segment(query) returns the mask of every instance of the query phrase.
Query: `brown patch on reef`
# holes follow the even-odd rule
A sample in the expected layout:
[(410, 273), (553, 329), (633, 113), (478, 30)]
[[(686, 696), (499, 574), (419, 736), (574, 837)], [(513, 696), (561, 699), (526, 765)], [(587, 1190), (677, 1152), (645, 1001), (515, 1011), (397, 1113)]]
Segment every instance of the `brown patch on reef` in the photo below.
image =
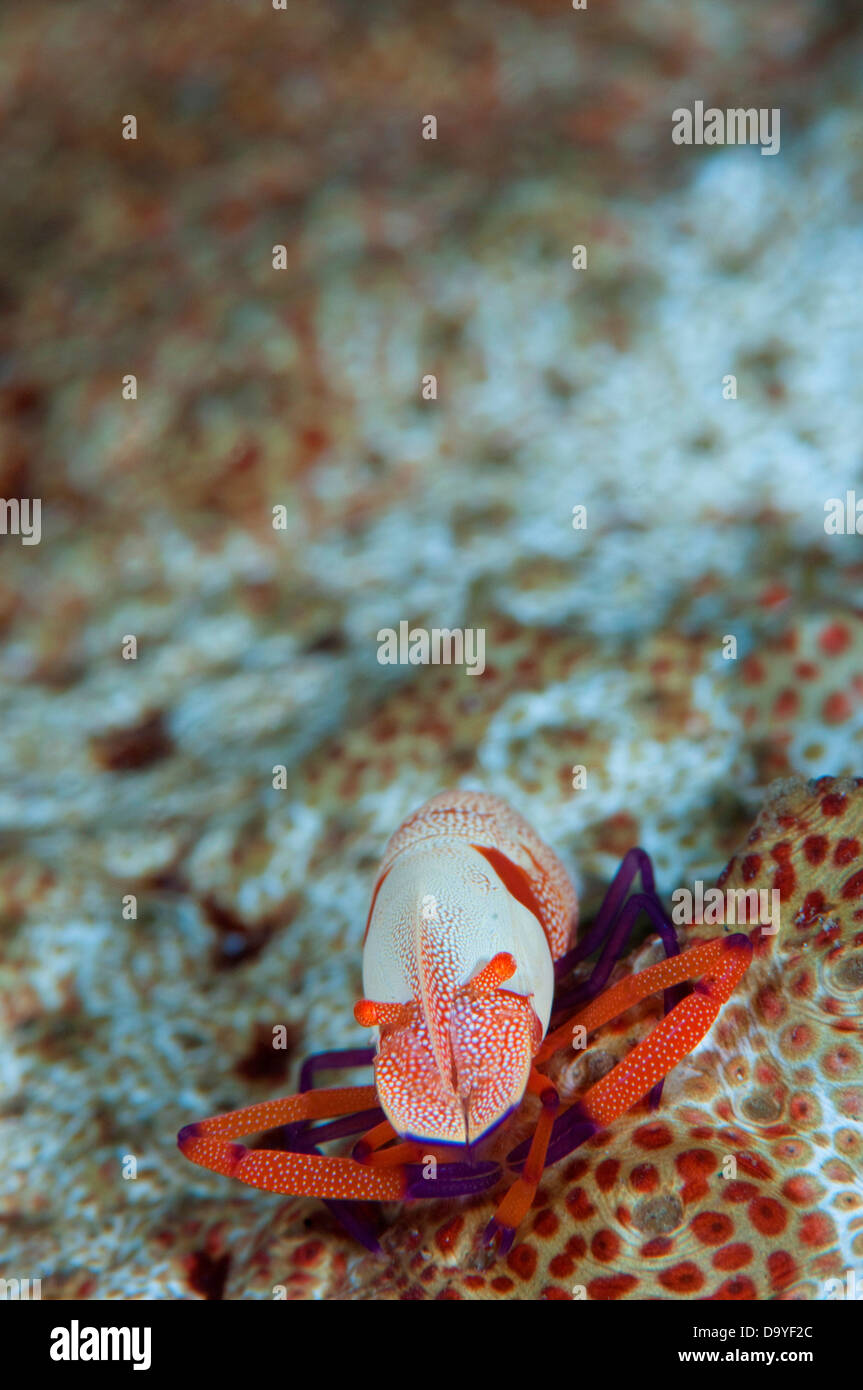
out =
[(207, 1301), (220, 1301), (224, 1296), (225, 1285), (230, 1270), (231, 1260), (230, 1254), (214, 1255), (206, 1248), (195, 1252), (187, 1258), (186, 1269), (189, 1288)]
[(296, 1025), (286, 1024), (274, 1026), (286, 1028), (286, 1047), (276, 1047), (274, 1043), (274, 1027), (260, 1023), (256, 1027), (249, 1049), (238, 1062), (235, 1069), (238, 1076), (249, 1082), (280, 1082), (284, 1080), (303, 1036), (303, 1030)]
[(91, 748), (96, 759), (105, 770), (116, 772), (136, 772), (168, 757), (173, 751), (173, 743), (167, 729), (164, 712), (156, 711), (145, 714), (136, 724), (94, 735), (91, 739)]
[(234, 910), (209, 894), (201, 900), (200, 906), (206, 920), (217, 932), (217, 944), (214, 951), (214, 963), (219, 968), (232, 969), (253, 959), (262, 951), (276, 930), (289, 924), (296, 908), (296, 903), (287, 903), (285, 907), (254, 922), (248, 922)]

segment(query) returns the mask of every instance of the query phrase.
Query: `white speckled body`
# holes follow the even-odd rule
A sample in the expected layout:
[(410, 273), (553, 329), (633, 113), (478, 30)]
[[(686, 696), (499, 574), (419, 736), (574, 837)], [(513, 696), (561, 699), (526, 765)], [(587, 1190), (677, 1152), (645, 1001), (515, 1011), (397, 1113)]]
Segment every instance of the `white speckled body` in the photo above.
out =
[(491, 864), (461, 836), (435, 836), (399, 852), (378, 893), (364, 951), (363, 982), (365, 993), (376, 1000), (397, 1002), (422, 1001), (427, 1023), (431, 1024), (458, 988), (464, 985), (500, 951), (510, 952), (517, 961), (517, 973), (507, 982), (508, 991), (530, 997), (544, 1034), (550, 1017), (554, 983), (553, 960), (547, 938), (537, 918), (513, 896)]
[[(388, 844), (370, 911), (363, 961), (364, 992), (374, 1001), (407, 1005), (409, 1020), (396, 1028), (382, 1029), (375, 1074), (382, 1103), (398, 1132), (453, 1142), (479, 1137), (522, 1098), (533, 1056), (548, 1026), (554, 986), (553, 960), (567, 947), (576, 921), (576, 894), (560, 862), (503, 800), (480, 793), (454, 792), (436, 796), (406, 821)], [(503, 989), (477, 995), (470, 983), (502, 951), (513, 956), (516, 968)]]

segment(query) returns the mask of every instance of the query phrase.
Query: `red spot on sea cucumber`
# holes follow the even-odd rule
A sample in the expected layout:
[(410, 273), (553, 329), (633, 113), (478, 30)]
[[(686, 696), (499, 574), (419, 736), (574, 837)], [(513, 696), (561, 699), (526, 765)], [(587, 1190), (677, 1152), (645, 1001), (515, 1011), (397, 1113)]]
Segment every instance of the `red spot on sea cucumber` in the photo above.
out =
[(832, 1077), (839, 1080), (856, 1072), (858, 1060), (856, 1052), (849, 1045), (840, 1045), (824, 1056), (822, 1060), (822, 1070)]
[(836, 1241), (837, 1237), (836, 1227), (831, 1218), (822, 1213), (810, 1213), (801, 1219), (798, 1229), (798, 1238), (801, 1243), (812, 1248), (822, 1248), (832, 1244)]
[(824, 912), (826, 904), (823, 893), (819, 890), (814, 890), (807, 895), (794, 919), (795, 925), (802, 928), (809, 926), (816, 918)]
[(756, 877), (761, 868), (762, 860), (760, 855), (756, 854), (750, 854), (745, 857), (741, 866), (741, 873), (744, 882), (749, 882)]
[(664, 1288), (677, 1293), (687, 1293), (700, 1290), (704, 1284), (704, 1276), (698, 1266), (693, 1261), (684, 1261), (658, 1274), (658, 1281)]
[(634, 1142), (642, 1148), (649, 1150), (655, 1150), (666, 1147), (672, 1142), (672, 1133), (666, 1125), (659, 1123), (642, 1125), (635, 1131), (632, 1137)]
[(790, 718), (797, 713), (799, 706), (799, 695), (794, 689), (784, 689), (777, 696), (773, 705), (773, 714), (775, 718), (780, 719)]
[(763, 1158), (748, 1152), (736, 1154), (738, 1165), (748, 1176), (763, 1180), (773, 1179), (774, 1174), (773, 1169)]
[(663, 1256), (669, 1252), (672, 1248), (674, 1243), (671, 1237), (664, 1236), (654, 1238), (641, 1247), (640, 1253), (643, 1258), (658, 1258)]
[(701, 1213), (695, 1216), (689, 1226), (696, 1237), (702, 1244), (710, 1246), (719, 1245), (733, 1233), (734, 1225), (729, 1217), (721, 1213), (712, 1211)]
[(305, 1267), (313, 1267), (321, 1262), (324, 1252), (323, 1242), (319, 1240), (309, 1240), (301, 1245), (294, 1251), (292, 1259), (295, 1264)]
[(751, 654), (745, 658), (741, 664), (740, 670), (743, 680), (748, 684), (761, 683), (765, 678), (765, 668), (760, 659)]
[(596, 1233), (591, 1242), (591, 1253), (599, 1262), (607, 1263), (616, 1257), (620, 1249), (620, 1240), (616, 1233), (606, 1228)]
[(639, 1281), (634, 1275), (618, 1274), (617, 1275), (603, 1276), (593, 1279), (587, 1287), (587, 1291), (590, 1298), (598, 1301), (615, 1300), (620, 1298), (638, 1285)]
[(803, 851), (809, 863), (817, 865), (823, 861), (828, 851), (829, 842), (826, 836), (820, 835), (809, 835), (803, 843)]
[(818, 679), (820, 672), (818, 666), (811, 662), (801, 661), (795, 665), (794, 672), (798, 679), (805, 680), (809, 680)]
[(823, 629), (818, 638), (818, 643), (822, 651), (829, 655), (837, 655), (843, 652), (850, 645), (851, 637), (847, 627), (839, 623), (834, 623)]
[(679, 1173), (687, 1180), (696, 1180), (716, 1171), (718, 1166), (716, 1158), (709, 1150), (701, 1149), (692, 1149), (678, 1155), (675, 1161), (675, 1165)]
[(758, 1190), (755, 1184), (741, 1181), (731, 1181), (721, 1188), (725, 1200), (735, 1204), (746, 1202), (757, 1196)]
[(757, 1298), (756, 1288), (752, 1280), (746, 1276), (738, 1275), (722, 1284), (713, 1297), (719, 1301), (751, 1301)]
[(848, 720), (853, 712), (851, 702), (846, 694), (842, 692), (833, 692), (824, 699), (822, 706), (822, 717), (826, 723), (835, 724), (840, 724)]
[(765, 608), (771, 608), (779, 606), (788, 600), (791, 596), (791, 592), (785, 584), (776, 581), (767, 585), (759, 596), (758, 602)]
[(565, 1182), (575, 1182), (584, 1175), (588, 1171), (590, 1166), (587, 1160), (583, 1158), (578, 1158), (571, 1163), (564, 1175)]
[(659, 1178), (657, 1170), (654, 1165), (645, 1163), (633, 1168), (629, 1176), (630, 1185), (639, 1193), (649, 1193), (654, 1191), (658, 1184)]
[(793, 850), (792, 843), (787, 839), (776, 844), (771, 850), (771, 856), (780, 867), (775, 879), (777, 883), (780, 876), (786, 873), (790, 874), (790, 882), (789, 891), (793, 890), (795, 876), (791, 858)]
[(820, 804), (823, 815), (829, 817), (837, 817), (843, 814), (846, 806), (847, 798), (844, 793), (838, 793), (834, 792), (827, 795), (823, 798)]
[(435, 1242), (439, 1250), (443, 1253), (449, 1253), (452, 1249), (459, 1234), (464, 1224), (464, 1218), (458, 1214), (438, 1230), (435, 1236)]
[(575, 1267), (575, 1262), (572, 1257), (562, 1252), (551, 1259), (549, 1263), (549, 1272), (556, 1278), (564, 1278), (571, 1275)]
[(860, 897), (863, 893), (863, 869), (849, 878), (843, 885), (841, 891), (841, 896), (846, 900)]
[(765, 986), (757, 994), (754, 1001), (757, 1012), (765, 1021), (774, 1025), (782, 1019), (786, 1012), (786, 1006), (779, 992), (771, 986)]
[(299, 440), (304, 456), (304, 462), (310, 463), (322, 452), (326, 449), (329, 443), (329, 438), (326, 432), (318, 426), (309, 426), (302, 429), (299, 434)]
[(496, 1292), (505, 1293), (511, 1292), (515, 1286), (513, 1280), (506, 1276), (498, 1276), (491, 1280), (491, 1286)]
[(606, 1159), (598, 1165), (595, 1176), (597, 1184), (601, 1191), (606, 1192), (615, 1185), (621, 1166), (620, 1161), (615, 1159)]
[(771, 1252), (766, 1261), (767, 1269), (774, 1289), (780, 1290), (786, 1287), (793, 1281), (797, 1274), (797, 1266), (795, 1261), (788, 1251), (780, 1250)]
[(808, 1025), (802, 1024), (797, 1024), (786, 1035), (790, 1046), (794, 1050), (808, 1051), (812, 1046), (814, 1039), (814, 1035), (812, 1030)]
[(526, 1281), (531, 1279), (535, 1273), (537, 1262), (537, 1254), (535, 1248), (527, 1242), (522, 1242), (513, 1249), (507, 1256), (507, 1266), (522, 1279)]
[(833, 860), (836, 865), (845, 866), (861, 855), (861, 846), (859, 840), (850, 837), (846, 837), (839, 840), (834, 851)]
[(585, 1220), (595, 1213), (595, 1208), (582, 1187), (576, 1187), (569, 1192), (566, 1197), (566, 1205), (572, 1216), (577, 1220)]
[(858, 1119), (863, 1119), (863, 1090), (853, 1087), (849, 1087), (838, 1092), (835, 1097), (836, 1107), (841, 1114)]
[(167, 757), (173, 752), (174, 746), (168, 730), (164, 711), (148, 711), (131, 725), (109, 729), (102, 733), (94, 734), (90, 741), (94, 757), (107, 770), (114, 772), (135, 772)]
[(819, 1106), (813, 1096), (805, 1093), (801, 1095), (792, 1095), (791, 1102), (788, 1107), (788, 1112), (797, 1127), (810, 1127), (819, 1117)]
[(744, 1242), (731, 1243), (715, 1253), (712, 1260), (712, 1264), (716, 1269), (731, 1272), (742, 1268), (751, 1263), (753, 1255), (752, 1247)]
[(551, 1208), (546, 1208), (538, 1213), (533, 1223), (533, 1229), (541, 1238), (548, 1238), (554, 1235), (557, 1231), (559, 1227), (559, 1220), (557, 1216)]
[(782, 1187), (782, 1193), (789, 1201), (797, 1205), (812, 1205), (822, 1195), (823, 1189), (813, 1178), (807, 1175), (796, 1175), (787, 1180)]
[(748, 1207), (748, 1212), (751, 1222), (761, 1234), (771, 1236), (780, 1234), (786, 1227), (788, 1220), (788, 1214), (781, 1204), (774, 1199), (762, 1196), (753, 1200)]
[(804, 968), (797, 974), (791, 982), (790, 989), (792, 994), (798, 998), (811, 998), (814, 990), (814, 978), (812, 973), (809, 969)]

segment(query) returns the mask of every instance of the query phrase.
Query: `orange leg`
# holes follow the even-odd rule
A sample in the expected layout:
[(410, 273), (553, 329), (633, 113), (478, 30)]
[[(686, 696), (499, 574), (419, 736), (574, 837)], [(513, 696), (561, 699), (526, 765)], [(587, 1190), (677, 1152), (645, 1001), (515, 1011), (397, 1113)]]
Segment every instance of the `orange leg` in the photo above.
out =
[(177, 1138), (180, 1150), (192, 1162), (265, 1191), (338, 1200), (398, 1200), (407, 1195), (407, 1175), (403, 1167), (382, 1167), (365, 1165), (352, 1158), (270, 1150), (253, 1150), (232, 1141), (239, 1137), (305, 1119), (321, 1119), (344, 1115), (374, 1106), (377, 1099), (374, 1086), (316, 1090), (253, 1105), (184, 1127)]
[[(307, 1091), (293, 1096), (256, 1104), (183, 1127), (178, 1136), (178, 1147), (189, 1160), (208, 1169), (239, 1180), (258, 1189), (297, 1196), (312, 1196), (327, 1200), (395, 1201), (411, 1197), (466, 1195), (493, 1186), (500, 1173), (498, 1164), (466, 1165), (459, 1161), (459, 1152), (450, 1148), (439, 1150), (422, 1144), (403, 1143), (386, 1150), (382, 1147), (396, 1135), (385, 1122), (367, 1133), (357, 1146), (365, 1162), (352, 1157), (326, 1156), (315, 1153), (253, 1150), (233, 1141), (242, 1136), (302, 1120), (327, 1119), (373, 1107), (377, 1098), (374, 1086)], [(430, 1153), (447, 1166), (453, 1176), (435, 1181), (426, 1179), (422, 1166)]]
[[(555, 1051), (571, 1043), (573, 1029), (580, 1024), (589, 1033), (653, 993), (690, 980), (697, 981), (692, 992), (682, 1000), (655, 1026), (651, 1033), (559, 1117), (547, 1147), (547, 1162), (555, 1162), (627, 1111), (702, 1041), (750, 964), (753, 946), (746, 935), (739, 933), (697, 945), (618, 982), (577, 1012), (566, 1024), (549, 1034), (537, 1055), (537, 1064), (547, 1060)], [(524, 1144), (509, 1154), (509, 1161), (516, 1164), (524, 1159)]]
[(355, 1143), (353, 1150), (353, 1157), (358, 1161), (365, 1161), (385, 1145), (397, 1138), (396, 1131), (387, 1119), (383, 1121), (365, 1134)]
[(730, 998), (751, 961), (752, 944), (744, 934), (738, 934), (702, 943), (617, 983), (570, 1020), (570, 1030), (580, 1022), (589, 1032), (659, 989), (689, 980), (696, 980), (693, 992), (680, 1001), (632, 1051), (586, 1092), (581, 1102), (588, 1117), (605, 1126), (627, 1111), (698, 1045), (714, 1023), (722, 1007)]
[(526, 1089), (541, 1098), (542, 1108), (521, 1175), (505, 1194), (485, 1232), (485, 1241), (490, 1244), (497, 1242), (499, 1253), (504, 1253), (511, 1247), (516, 1229), (531, 1207), (544, 1169), (547, 1150), (559, 1104), (558, 1092), (548, 1077), (532, 1068)]

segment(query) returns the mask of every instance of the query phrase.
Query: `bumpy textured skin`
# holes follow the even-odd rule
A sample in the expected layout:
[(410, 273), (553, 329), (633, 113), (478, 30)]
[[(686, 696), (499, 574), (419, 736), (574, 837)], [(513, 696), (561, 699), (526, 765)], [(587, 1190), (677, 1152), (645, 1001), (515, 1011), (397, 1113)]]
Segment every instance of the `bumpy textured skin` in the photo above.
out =
[[(652, 1115), (642, 1105), (584, 1146), (573, 1159), (548, 1169), (521, 1238), (504, 1260), (486, 1269), (477, 1255), (477, 1239), (495, 1204), (494, 1192), (461, 1206), (420, 1204), (400, 1211), (383, 1239), (390, 1259), (386, 1270), (362, 1257), (348, 1281), (358, 1297), (366, 1297), (373, 1277), (376, 1298), (445, 1298), (638, 1299), (824, 1299), (831, 1290), (826, 1281), (860, 1265), (863, 1254), (863, 791), (860, 780), (823, 778), (780, 785), (719, 880), (727, 888), (779, 888), (782, 895), (781, 929), (775, 937), (751, 927), (755, 954), (740, 989), (700, 1047), (667, 1078), (661, 1111)], [(602, 1028), (585, 1055), (548, 1068), (568, 1102), (654, 1026), (658, 1000)], [(497, 1145), (502, 1157), (536, 1119), (530, 1100)], [(658, 958), (652, 937), (624, 966), (624, 974)], [(714, 926), (688, 928), (687, 946), (716, 934)]]
[(777, 777), (812, 769), (847, 767), (849, 755), (860, 742), (860, 704), (863, 693), (860, 653), (863, 642), (863, 618), (859, 612), (839, 607), (808, 613), (789, 624), (784, 624), (740, 662), (740, 681), (733, 698), (751, 742), (759, 748), (759, 760), (767, 777)]
[[(389, 842), (374, 891), (364, 951), (364, 988), (376, 1001), (405, 1003), (397, 1020), (382, 1022), (374, 1077), (383, 1109), (399, 1135), (456, 1143), (478, 1139), (520, 1102), (534, 1055), (548, 1025), (553, 989), (552, 961), (569, 946), (577, 917), (576, 894), (563, 866), (522, 817), (497, 796), (457, 791), (438, 794), (407, 819)], [(510, 952), (516, 969), (504, 986), (486, 984), (482, 971), (499, 952)]]

